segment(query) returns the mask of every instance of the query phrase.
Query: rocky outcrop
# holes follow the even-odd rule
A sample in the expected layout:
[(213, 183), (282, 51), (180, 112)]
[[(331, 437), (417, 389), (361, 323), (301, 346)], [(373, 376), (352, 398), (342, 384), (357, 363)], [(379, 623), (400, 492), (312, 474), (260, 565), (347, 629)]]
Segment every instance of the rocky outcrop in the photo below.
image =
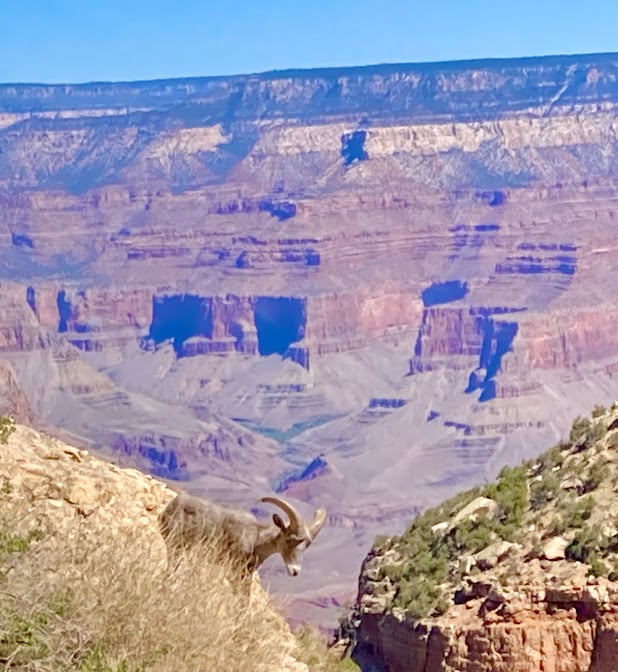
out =
[(163, 483), (134, 469), (124, 469), (95, 457), (87, 450), (76, 448), (19, 424), (7, 444), (1, 446), (0, 475), (4, 491), (3, 506), (5, 513), (23, 508), (22, 501), (31, 501), (31, 512), (25, 521), (20, 516), (15, 519), (28, 526), (35, 527), (47, 535), (56, 535), (82, 518), (89, 527), (121, 525), (139, 525), (150, 532), (150, 543), (159, 546), (163, 559), (166, 551), (158, 536), (156, 517), (161, 509), (176, 494)]
[[(407, 672), (411, 670), (461, 672), (503, 672), (545, 670), (560, 672), (608, 672), (614, 669), (618, 620), (614, 609), (607, 610), (604, 586), (588, 586), (581, 592), (566, 593), (558, 600), (529, 601), (523, 596), (508, 603), (509, 616), (496, 616), (494, 611), (480, 617), (472, 604), (463, 608), (461, 614), (453, 613), (453, 621), (465, 619), (466, 625), (448, 624), (430, 627), (416, 626), (391, 616), (379, 619), (379, 624), (371, 624), (377, 617), (367, 617), (364, 623), (363, 636), (369, 639), (372, 632), (380, 631), (379, 637), (367, 645), (376, 655), (389, 661), (388, 671)], [(609, 598), (615, 602), (616, 594), (612, 591)]]
[(576, 419), (569, 442), (560, 444), (538, 458), (514, 469), (503, 470), (497, 483), (461, 495), (418, 517), (401, 537), (378, 540), (362, 566), (356, 608), (356, 658), (370, 669), (409, 672), (423, 671), (482, 672), (552, 670), (556, 672), (612, 672), (618, 652), (618, 575), (616, 571), (618, 544), (613, 497), (617, 460), (618, 407), (608, 410), (596, 408), (591, 419)]

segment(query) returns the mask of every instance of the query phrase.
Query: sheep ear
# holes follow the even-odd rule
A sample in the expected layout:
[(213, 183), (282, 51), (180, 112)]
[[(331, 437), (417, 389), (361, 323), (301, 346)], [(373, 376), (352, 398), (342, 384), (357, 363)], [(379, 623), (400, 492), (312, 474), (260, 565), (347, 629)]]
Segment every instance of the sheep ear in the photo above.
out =
[(273, 514), (273, 521), (276, 526), (283, 531), (285, 531), (286, 527), (284, 522), (281, 517), (277, 514)]

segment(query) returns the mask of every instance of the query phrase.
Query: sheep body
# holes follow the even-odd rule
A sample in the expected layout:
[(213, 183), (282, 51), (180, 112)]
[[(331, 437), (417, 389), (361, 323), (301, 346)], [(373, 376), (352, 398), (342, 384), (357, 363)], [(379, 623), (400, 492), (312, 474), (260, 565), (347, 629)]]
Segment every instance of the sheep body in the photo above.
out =
[(159, 517), (160, 529), (168, 548), (168, 563), (172, 563), (189, 547), (212, 540), (216, 550), (239, 559), (250, 570), (257, 569), (271, 554), (280, 553), (291, 576), (296, 576), (300, 570), (302, 555), (325, 523), (326, 512), (323, 508), (316, 511), (312, 520), (306, 523), (292, 505), (278, 497), (264, 497), (261, 501), (273, 503), (288, 514), (290, 521), (287, 526), (278, 514), (273, 515), (273, 524), (261, 525), (251, 513), (224, 506), (212, 501), (182, 493), (169, 502)]
[(247, 512), (226, 507), (212, 501), (198, 498), (185, 494), (180, 494), (170, 502), (160, 516), (161, 531), (169, 546), (178, 547), (188, 547), (218, 537), (217, 542), (227, 546), (229, 551), (239, 553), (248, 558), (253, 554), (258, 538), (258, 523), (254, 516)]

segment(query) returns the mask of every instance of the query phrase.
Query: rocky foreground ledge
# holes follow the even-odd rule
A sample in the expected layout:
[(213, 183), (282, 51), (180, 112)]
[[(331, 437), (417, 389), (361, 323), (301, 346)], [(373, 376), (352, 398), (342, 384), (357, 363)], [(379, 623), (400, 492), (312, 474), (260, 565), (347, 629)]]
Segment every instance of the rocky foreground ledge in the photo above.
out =
[[(2, 505), (4, 514), (18, 508), (21, 515), (13, 519), (18, 526), (34, 526), (44, 534), (56, 535), (67, 533), (79, 521), (93, 529), (109, 527), (143, 527), (154, 547), (159, 547), (163, 559), (165, 548), (157, 529), (157, 516), (160, 509), (176, 494), (161, 481), (130, 468), (121, 468), (97, 458), (86, 450), (78, 449), (23, 425), (16, 425), (15, 431), (10, 437), (6, 445), (0, 445), (0, 484), (3, 484)], [(29, 505), (27, 515), (23, 518), (26, 501)]]
[(363, 565), (354, 624), (357, 629), (356, 660), (364, 662), (366, 669), (406, 672), (616, 672), (618, 664), (618, 405), (609, 410), (596, 407), (591, 419), (576, 419), (569, 440), (519, 467), (503, 469), (497, 482), (462, 494), (419, 516), (401, 537), (378, 539)]
[[(222, 650), (233, 647), (241, 664), (243, 655), (263, 672), (309, 672), (310, 668), (297, 660), (298, 646), (285, 621), (271, 606), (258, 581), (253, 584), (250, 604), (241, 603), (247, 611), (229, 619), (227, 639), (221, 639), (216, 624), (240, 598), (226, 587), (224, 577), (207, 572), (205, 586), (192, 576), (189, 589), (173, 577), (165, 580), (165, 546), (158, 530), (157, 515), (175, 493), (159, 480), (135, 470), (122, 468), (19, 424), (6, 440), (4, 419), (0, 418), (0, 667), (9, 670), (66, 670), (70, 672), (150, 669), (161, 672), (173, 669), (218, 670), (229, 669), (229, 655), (208, 650), (210, 639)], [(190, 662), (183, 657), (185, 644), (172, 641), (188, 623), (196, 626), (205, 637), (204, 652)], [(135, 667), (134, 649), (150, 637), (154, 647)], [(255, 641), (247, 641), (243, 621), (256, 632)], [(213, 576), (218, 576), (219, 585), (213, 586)], [(247, 650), (239, 648), (241, 638)]]

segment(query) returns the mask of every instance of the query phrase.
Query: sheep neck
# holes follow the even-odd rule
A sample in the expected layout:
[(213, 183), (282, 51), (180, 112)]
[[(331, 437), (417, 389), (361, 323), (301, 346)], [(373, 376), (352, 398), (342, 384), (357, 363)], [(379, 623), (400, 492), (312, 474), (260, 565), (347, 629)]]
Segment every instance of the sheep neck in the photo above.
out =
[(259, 526), (258, 528), (257, 541), (255, 549), (256, 563), (256, 568), (260, 566), (269, 556), (280, 551), (279, 544), (281, 536), (281, 530), (275, 526)]

